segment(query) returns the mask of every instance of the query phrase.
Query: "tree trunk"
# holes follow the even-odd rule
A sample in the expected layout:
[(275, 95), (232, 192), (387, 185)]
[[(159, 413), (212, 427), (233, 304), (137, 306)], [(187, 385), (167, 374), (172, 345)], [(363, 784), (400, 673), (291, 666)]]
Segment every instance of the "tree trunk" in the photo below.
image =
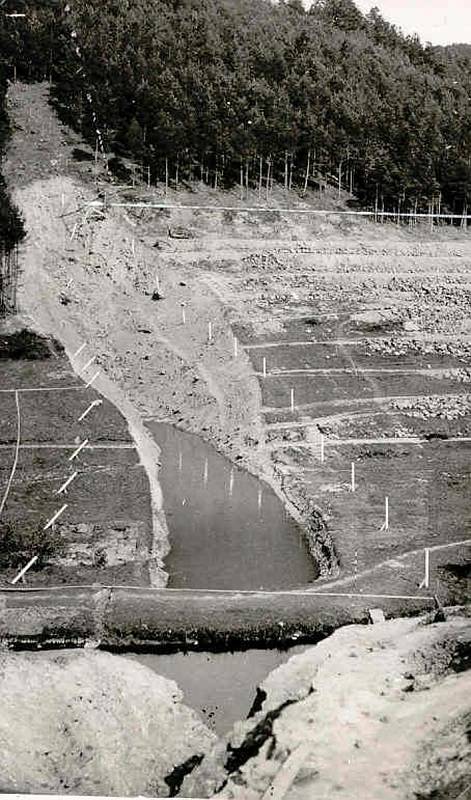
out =
[(249, 191), (249, 159), (246, 160), (245, 171), (245, 178), (246, 196), (248, 199)]
[(176, 186), (176, 190), (178, 190), (179, 182), (179, 155), (177, 155), (176, 165), (175, 182)]
[(267, 203), (269, 198), (270, 184), (271, 166), (271, 162), (270, 157), (267, 161), (267, 168), (266, 189), (266, 197)]
[(338, 168), (338, 197), (340, 200), (341, 194), (341, 190), (342, 170), (342, 163), (340, 160)]
[(240, 199), (243, 200), (244, 198), (244, 178), (243, 165), (244, 164), (240, 163)]
[(305, 173), (304, 187), (303, 190), (303, 195), (305, 195), (307, 191), (309, 175), (311, 158), (311, 150), (308, 151), (306, 170)]
[(285, 192), (288, 188), (288, 155), (287, 151), (285, 151), (284, 162), (284, 186)]
[(263, 176), (263, 159), (261, 155), (259, 158), (259, 177), (258, 190), (259, 200), (261, 199), (261, 195)]
[(165, 162), (165, 195), (166, 197), (168, 193), (169, 179), (169, 170), (168, 157), (166, 157)]
[(293, 172), (293, 154), (291, 154), (290, 159), (289, 178), (289, 190), (290, 192), (292, 188)]

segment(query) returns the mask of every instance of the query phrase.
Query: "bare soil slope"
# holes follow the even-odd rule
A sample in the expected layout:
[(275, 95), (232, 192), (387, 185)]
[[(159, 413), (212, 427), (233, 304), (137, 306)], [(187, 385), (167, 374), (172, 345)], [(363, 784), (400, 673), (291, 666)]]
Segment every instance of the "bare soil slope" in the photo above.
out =
[(175, 683), (161, 677), (133, 660), (102, 653), (86, 652), (56, 655), (23, 655), (2, 654), (0, 658), (0, 693), (2, 704), (0, 727), (0, 758), (1, 792), (138, 796), (145, 795), (167, 797), (170, 788), (165, 779), (172, 775), (175, 768), (194, 756), (202, 756), (215, 741), (215, 737), (192, 711), (182, 704), (182, 694)]
[(468, 798), (471, 787), (471, 724), (470, 683), (469, 660), (471, 629), (469, 619), (458, 615), (435, 625), (430, 619), (398, 620), (372, 626), (347, 626), (302, 655), (295, 656), (268, 677), (261, 687), (252, 718), (235, 726), (227, 742), (219, 742), (184, 784), (182, 794), (197, 797), (217, 793), (217, 797), (250, 800), (281, 798), (293, 800), (350, 798), (354, 800), (411, 800), (435, 798), (447, 800)]

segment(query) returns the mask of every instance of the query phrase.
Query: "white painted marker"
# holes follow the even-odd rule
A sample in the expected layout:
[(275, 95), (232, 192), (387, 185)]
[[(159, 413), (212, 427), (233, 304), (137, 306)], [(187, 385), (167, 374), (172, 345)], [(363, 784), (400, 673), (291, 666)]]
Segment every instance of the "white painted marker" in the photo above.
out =
[(355, 465), (352, 461), (351, 468), (351, 489), (352, 493), (354, 493), (356, 489), (355, 476)]
[(45, 531), (49, 529), (57, 520), (64, 512), (68, 507), (68, 506), (69, 505), (65, 504), (64, 505), (51, 519), (46, 525), (43, 529), (43, 531)]
[(89, 414), (92, 409), (101, 405), (103, 401), (100, 399), (96, 399), (98, 400), (93, 401), (83, 414), (77, 419), (80, 423)]
[(325, 459), (325, 438), (323, 434), (321, 434), (320, 441), (320, 457), (321, 463), (324, 463)]
[(208, 323), (208, 339), (210, 343), (212, 340), (212, 323), (210, 320)]
[(259, 488), (258, 491), (258, 510), (260, 513), (262, 505), (263, 492), (262, 488)]
[(90, 442), (87, 438), (74, 452), (68, 459), (69, 461), (73, 461), (79, 454), (87, 445)]
[(234, 482), (234, 469), (232, 468), (230, 473), (229, 490), (229, 495), (231, 498), (233, 494)]
[(233, 340), (234, 354), (234, 358), (237, 358), (238, 356), (238, 341), (236, 337), (234, 337)]
[(179, 451), (179, 470), (181, 473), (183, 466), (183, 458), (182, 453), (183, 452)]
[(208, 482), (208, 460), (206, 457), (204, 467), (204, 471), (203, 478), (204, 486), (207, 486)]
[(89, 359), (89, 361), (80, 369), (80, 373), (82, 373), (87, 370), (96, 359), (96, 354)]
[(185, 326), (186, 322), (186, 315), (185, 308), (182, 304), (182, 322)]
[(38, 556), (33, 556), (30, 560), (26, 565), (11, 582), (12, 585), (15, 585), (19, 580), (23, 579), (23, 578), (26, 573), (33, 565), (38, 559)]
[(73, 356), (74, 359), (78, 357), (82, 351), (86, 348), (87, 344), (85, 343), (83, 344), (82, 344)]
[(263, 357), (262, 367), (263, 375), (264, 379), (267, 375), (267, 364), (266, 357)]
[(85, 388), (89, 388), (100, 374), (100, 371), (97, 371), (97, 372), (92, 378), (85, 386)]
[(292, 388), (291, 391), (291, 412), (294, 412), (295, 408), (294, 397), (294, 388)]
[(62, 494), (78, 475), (78, 471), (75, 471), (67, 480), (56, 493), (58, 495)]

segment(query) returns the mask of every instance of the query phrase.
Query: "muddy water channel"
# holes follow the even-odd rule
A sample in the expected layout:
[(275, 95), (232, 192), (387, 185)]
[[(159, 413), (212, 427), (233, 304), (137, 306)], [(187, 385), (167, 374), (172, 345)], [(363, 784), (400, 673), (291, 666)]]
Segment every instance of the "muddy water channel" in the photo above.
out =
[(175, 681), (184, 694), (184, 703), (195, 710), (209, 727), (219, 735), (227, 734), (236, 721), (245, 719), (249, 713), (256, 697), (258, 687), (268, 674), (293, 656), (306, 650), (307, 646), (296, 646), (285, 652), (274, 650), (258, 650), (254, 649), (243, 652), (212, 654), (204, 652), (184, 654), (180, 653), (172, 655), (151, 655), (143, 654), (126, 656), (135, 659), (161, 676)]
[(147, 422), (161, 450), (162, 468), (159, 475), (164, 497), (164, 507), (170, 534), (171, 551), (165, 562), (165, 568), (170, 573), (169, 586), (175, 588), (248, 589), (284, 589), (306, 585), (317, 577), (317, 569), (309, 554), (300, 528), (286, 513), (282, 503), (270, 488), (248, 473), (237, 468), (198, 437), (162, 423)]

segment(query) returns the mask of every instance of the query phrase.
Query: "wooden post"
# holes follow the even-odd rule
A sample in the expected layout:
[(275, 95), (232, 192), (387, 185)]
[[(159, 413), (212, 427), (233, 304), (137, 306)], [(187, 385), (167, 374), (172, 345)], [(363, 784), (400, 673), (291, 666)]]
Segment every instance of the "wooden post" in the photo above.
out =
[(387, 496), (385, 499), (385, 519), (383, 525), (382, 525), (380, 530), (383, 531), (388, 531), (389, 529), (389, 499)]

